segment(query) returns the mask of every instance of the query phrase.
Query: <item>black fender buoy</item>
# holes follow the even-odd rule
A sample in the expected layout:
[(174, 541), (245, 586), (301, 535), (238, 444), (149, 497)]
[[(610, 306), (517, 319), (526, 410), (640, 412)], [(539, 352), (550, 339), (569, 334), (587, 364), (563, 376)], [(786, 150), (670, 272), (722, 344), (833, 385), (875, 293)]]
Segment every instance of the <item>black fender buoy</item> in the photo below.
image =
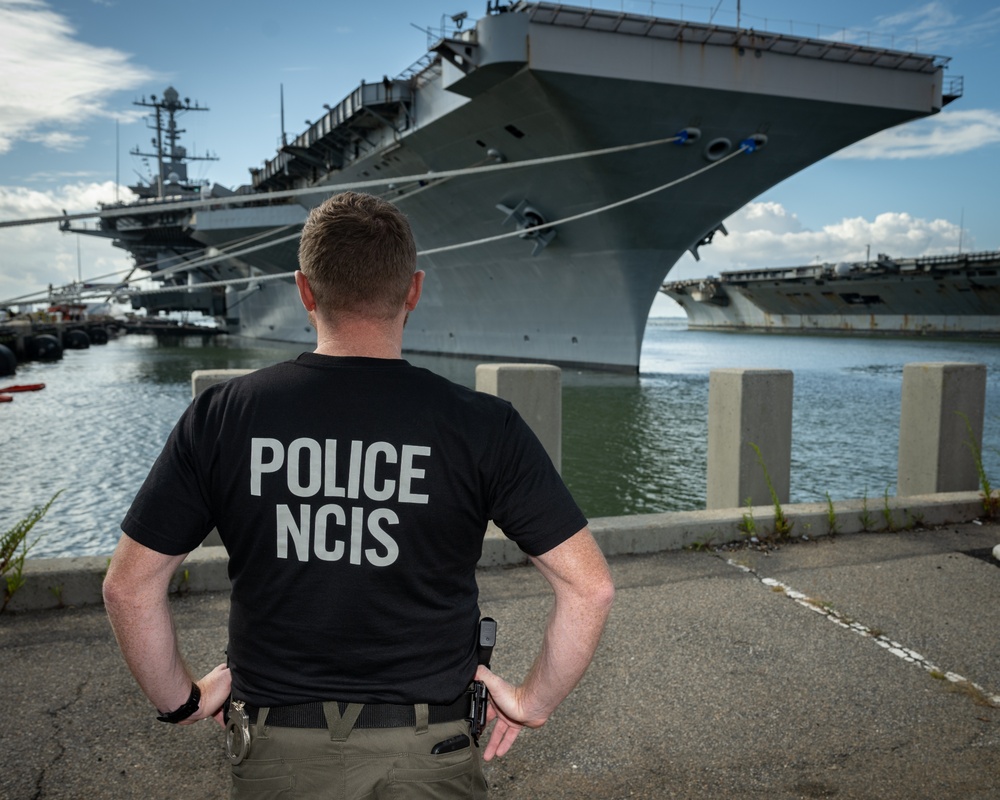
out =
[(87, 333), (90, 339), (91, 344), (96, 345), (103, 345), (108, 343), (110, 337), (107, 329), (103, 327), (97, 326), (88, 329)]
[(14, 352), (6, 345), (0, 344), (0, 376), (15, 375), (17, 362)]
[(27, 340), (26, 345), (26, 353), (30, 359), (46, 361), (51, 360), (57, 360), (61, 358), (63, 354), (63, 349), (59, 340), (56, 336), (49, 334), (39, 334)]
[(63, 344), (66, 349), (85, 349), (90, 348), (91, 340), (87, 333), (81, 329), (73, 329), (65, 332), (63, 339)]

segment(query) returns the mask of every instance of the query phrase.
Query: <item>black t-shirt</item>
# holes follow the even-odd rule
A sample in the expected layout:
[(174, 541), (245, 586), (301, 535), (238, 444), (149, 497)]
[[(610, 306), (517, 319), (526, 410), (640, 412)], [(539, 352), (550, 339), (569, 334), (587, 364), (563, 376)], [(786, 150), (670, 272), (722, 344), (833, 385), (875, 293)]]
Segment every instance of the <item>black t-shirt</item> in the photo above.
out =
[(121, 525), (128, 536), (158, 552), (175, 555), (191, 551), (216, 526), (230, 555), (231, 598), (229, 655), (234, 696), (264, 707), (333, 699), (356, 702), (447, 703), (459, 696), (475, 672), (475, 632), (479, 616), (475, 569), (490, 518), (529, 555), (543, 555), (587, 524), (537, 438), (508, 402), (459, 386), (401, 360), (328, 357), (305, 352), (299, 358), (212, 387), (196, 398), (177, 424)]

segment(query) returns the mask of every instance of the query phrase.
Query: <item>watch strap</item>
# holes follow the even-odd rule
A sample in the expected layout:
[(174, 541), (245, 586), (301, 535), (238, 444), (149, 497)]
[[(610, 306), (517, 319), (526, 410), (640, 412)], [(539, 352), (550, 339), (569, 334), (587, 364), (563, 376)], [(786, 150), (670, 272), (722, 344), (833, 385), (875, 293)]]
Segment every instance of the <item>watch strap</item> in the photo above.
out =
[(196, 683), (192, 682), (191, 694), (186, 702), (174, 711), (167, 713), (161, 713), (156, 720), (166, 723), (175, 724), (188, 718), (197, 711), (200, 703), (201, 693), (200, 689)]

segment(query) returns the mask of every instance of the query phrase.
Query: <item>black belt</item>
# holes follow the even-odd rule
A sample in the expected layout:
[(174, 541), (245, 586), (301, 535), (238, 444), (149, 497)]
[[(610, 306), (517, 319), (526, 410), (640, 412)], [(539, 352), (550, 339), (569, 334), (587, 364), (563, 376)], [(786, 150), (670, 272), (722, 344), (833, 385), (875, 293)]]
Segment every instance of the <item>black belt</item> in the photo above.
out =
[[(322, 701), (302, 704), (270, 707), (265, 720), (265, 725), (292, 728), (327, 728), (328, 724), (323, 709)], [(373, 728), (395, 728), (416, 726), (415, 706), (380, 703), (365, 704), (354, 728), (358, 729)], [(430, 724), (455, 721), (468, 718), (470, 706), (470, 694), (464, 693), (450, 705), (428, 705), (428, 720)], [(248, 703), (244, 706), (251, 723), (256, 723), (259, 708)], [(339, 712), (343, 714), (349, 704), (338, 700)]]

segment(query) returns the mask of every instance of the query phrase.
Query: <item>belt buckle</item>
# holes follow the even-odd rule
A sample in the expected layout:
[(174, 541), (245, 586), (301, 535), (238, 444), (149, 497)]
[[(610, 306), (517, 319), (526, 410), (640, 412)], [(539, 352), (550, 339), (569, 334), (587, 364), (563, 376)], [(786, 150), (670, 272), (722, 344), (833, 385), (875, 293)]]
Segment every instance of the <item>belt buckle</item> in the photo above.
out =
[(226, 753), (231, 764), (235, 766), (241, 763), (248, 756), (251, 744), (249, 728), (249, 718), (244, 707), (245, 703), (241, 700), (236, 700), (231, 703), (229, 717), (226, 728)]

